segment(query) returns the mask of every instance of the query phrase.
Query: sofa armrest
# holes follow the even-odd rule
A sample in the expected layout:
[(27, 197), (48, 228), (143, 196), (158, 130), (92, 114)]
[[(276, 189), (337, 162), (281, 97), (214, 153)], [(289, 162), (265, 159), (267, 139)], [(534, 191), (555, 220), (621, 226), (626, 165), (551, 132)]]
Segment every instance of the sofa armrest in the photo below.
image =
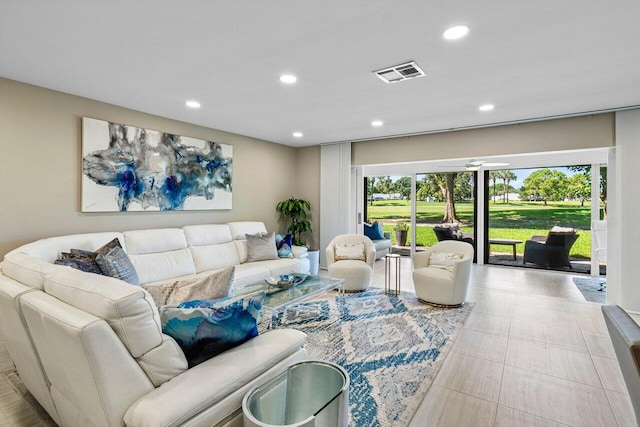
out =
[(292, 251), (294, 258), (300, 258), (300, 259), (304, 258), (308, 258), (308, 248), (305, 246), (300, 246), (292, 245)]
[(545, 243), (547, 239), (547, 236), (545, 235), (533, 235), (529, 240), (541, 243)]

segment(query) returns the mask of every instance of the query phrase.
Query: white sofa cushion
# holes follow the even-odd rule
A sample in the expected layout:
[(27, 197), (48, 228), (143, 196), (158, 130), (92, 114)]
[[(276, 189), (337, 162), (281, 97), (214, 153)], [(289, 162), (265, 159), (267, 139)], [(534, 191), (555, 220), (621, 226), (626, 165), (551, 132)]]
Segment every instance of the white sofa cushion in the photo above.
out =
[(232, 222), (228, 223), (232, 236), (234, 240), (244, 240), (246, 234), (250, 234), (254, 235), (268, 232), (263, 222), (249, 221), (243, 221), (241, 222)]
[(290, 258), (279, 258), (281, 259), (262, 261), (256, 264), (267, 268), (270, 272), (270, 276), (276, 276), (293, 272), (298, 273), (302, 273), (306, 274), (309, 272), (308, 263), (298, 259)]
[(172, 251), (187, 248), (187, 241), (183, 230), (178, 228), (169, 228), (167, 229), (159, 229), (139, 230), (127, 231), (123, 233), (126, 243), (126, 252), (130, 255), (148, 254), (162, 252)]
[(71, 249), (80, 249), (90, 251), (94, 251), (115, 238), (118, 238), (126, 253), (127, 249), (124, 239), (123, 234), (118, 232), (103, 232), (101, 233), (91, 233), (62, 236), (43, 239), (37, 241), (21, 247), (8, 253), (7, 255), (20, 252), (26, 253), (41, 259), (49, 263), (53, 263), (59, 257), (61, 252), (67, 252)]
[(247, 285), (262, 281), (271, 275), (270, 270), (260, 262), (253, 263), (248, 263), (237, 265), (235, 272), (233, 287), (235, 291), (239, 290)]
[(126, 243), (128, 255), (137, 272), (141, 284), (193, 274), (196, 270), (191, 253), (188, 248), (184, 230), (175, 228), (157, 229), (128, 231), (123, 233)]
[(207, 225), (195, 225), (182, 227), (189, 246), (198, 246), (211, 245), (231, 242), (233, 239), (230, 227), (226, 224), (211, 224)]
[(202, 246), (191, 246), (190, 248), (196, 271), (200, 272), (222, 268), (240, 264), (240, 256), (235, 242), (231, 241), (226, 243), (206, 245)]
[(15, 253), (6, 255), (2, 264), (2, 271), (4, 275), (32, 288), (36, 288), (40, 290), (44, 290), (44, 283), (47, 274), (62, 269), (66, 269), (67, 267), (52, 264), (34, 256), (23, 253)]
[(188, 369), (188, 364), (184, 354), (175, 340), (168, 335), (162, 334), (163, 342), (159, 346), (155, 347), (144, 354), (137, 359), (139, 364), (145, 372), (155, 387), (157, 387)]
[(164, 252), (142, 254), (136, 255), (128, 255), (137, 272), (140, 284), (145, 284), (151, 282), (173, 278), (196, 273), (196, 269), (190, 249), (186, 248)]
[(140, 287), (130, 285), (120, 280), (109, 277), (86, 273), (70, 268), (66, 269), (47, 276), (45, 283), (45, 292), (73, 306), (106, 320), (134, 357), (139, 357), (151, 349), (161, 344), (163, 340), (159, 316), (155, 305), (150, 295)]
[(248, 256), (247, 241), (244, 239), (240, 240), (235, 240), (234, 243), (236, 247), (239, 257), (240, 264), (243, 264), (247, 262)]
[[(255, 380), (259, 376), (300, 350), (306, 338), (305, 334), (299, 331), (290, 329), (281, 329), (267, 332), (194, 367), (133, 403), (125, 415), (124, 420), (128, 426), (178, 426), (201, 414), (239, 389)], [(211, 425), (211, 423), (202, 422), (195, 425)], [(237, 404), (242, 400), (239, 395)]]

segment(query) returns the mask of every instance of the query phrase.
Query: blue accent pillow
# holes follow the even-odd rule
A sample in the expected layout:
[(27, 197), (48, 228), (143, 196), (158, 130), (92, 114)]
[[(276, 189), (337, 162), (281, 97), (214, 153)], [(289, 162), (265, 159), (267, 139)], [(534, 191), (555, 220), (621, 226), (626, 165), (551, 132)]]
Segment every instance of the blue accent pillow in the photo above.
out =
[(385, 238), (383, 232), (382, 225), (376, 221), (372, 224), (364, 223), (364, 234), (372, 240), (380, 240)]
[(134, 285), (139, 285), (139, 279), (135, 268), (127, 255), (122, 248), (118, 246), (105, 253), (99, 253), (96, 257), (96, 261), (103, 275), (113, 277), (124, 281)]
[(162, 325), (162, 332), (174, 338), (183, 351), (188, 362), (190, 368), (203, 362), (258, 335), (257, 323), (266, 293), (262, 292), (257, 295), (243, 298), (231, 297), (214, 300), (196, 300), (182, 303), (178, 305), (160, 307), (159, 311)]
[(290, 234), (284, 235), (280, 234), (276, 234), (275, 239), (277, 251), (280, 258), (293, 258), (292, 245), (292, 235)]

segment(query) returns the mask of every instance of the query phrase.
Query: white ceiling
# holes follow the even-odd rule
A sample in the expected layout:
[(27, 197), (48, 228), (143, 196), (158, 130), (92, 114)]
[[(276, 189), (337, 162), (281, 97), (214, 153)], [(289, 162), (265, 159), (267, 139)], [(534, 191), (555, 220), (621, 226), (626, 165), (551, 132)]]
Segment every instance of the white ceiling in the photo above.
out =
[[(179, 1), (171, 0), (101, 1), (0, 0), (0, 76), (187, 122), (293, 146), (367, 139), (640, 106), (640, 2), (627, 0), (542, 0), (530, 2), (496, 0), (474, 1), (281, 1)], [(387, 86), (370, 72), (413, 59), (426, 71), (427, 76)], [(441, 32), (449, 26), (464, 23), (472, 28), (467, 38), (452, 42), (441, 39)], [(298, 83), (287, 87), (277, 80), (282, 73), (297, 74)], [(191, 111), (183, 105), (188, 98), (200, 101), (203, 108)], [(495, 111), (479, 113), (479, 104), (495, 103)], [(369, 123), (376, 118), (385, 122), (377, 129)], [(303, 131), (304, 138), (293, 138), (293, 131)]]

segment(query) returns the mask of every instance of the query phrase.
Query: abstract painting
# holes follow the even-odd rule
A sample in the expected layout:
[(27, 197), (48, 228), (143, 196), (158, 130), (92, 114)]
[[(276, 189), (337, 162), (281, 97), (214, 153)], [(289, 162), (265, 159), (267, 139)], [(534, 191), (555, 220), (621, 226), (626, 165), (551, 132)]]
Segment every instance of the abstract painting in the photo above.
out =
[(82, 134), (82, 212), (199, 210), (232, 209), (232, 157), (233, 147), (229, 145), (83, 117)]

